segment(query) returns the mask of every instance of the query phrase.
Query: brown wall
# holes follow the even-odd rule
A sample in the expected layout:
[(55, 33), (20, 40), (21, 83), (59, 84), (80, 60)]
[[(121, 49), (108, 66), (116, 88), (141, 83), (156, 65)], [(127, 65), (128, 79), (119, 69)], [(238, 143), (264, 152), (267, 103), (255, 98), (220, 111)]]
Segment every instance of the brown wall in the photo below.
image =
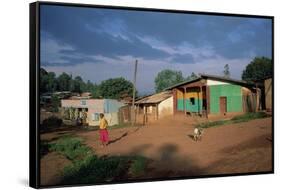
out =
[(264, 81), (265, 91), (265, 99), (266, 109), (271, 111), (272, 109), (272, 78), (270, 78)]

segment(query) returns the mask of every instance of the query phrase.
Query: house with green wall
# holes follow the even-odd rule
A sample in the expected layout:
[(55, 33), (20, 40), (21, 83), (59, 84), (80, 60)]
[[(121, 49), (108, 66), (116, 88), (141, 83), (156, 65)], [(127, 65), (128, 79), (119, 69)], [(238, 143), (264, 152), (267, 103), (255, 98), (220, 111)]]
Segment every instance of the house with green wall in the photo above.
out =
[(188, 114), (189, 113), (196, 113), (201, 115), (220, 114), (234, 113), (245, 112), (252, 112), (257, 110), (260, 100), (260, 90), (256, 88), (254, 84), (239, 80), (232, 79), (213, 75), (201, 74), (198, 78), (180, 83), (170, 87), (166, 90), (172, 90), (173, 94), (173, 109), (175, 114), (180, 113)]

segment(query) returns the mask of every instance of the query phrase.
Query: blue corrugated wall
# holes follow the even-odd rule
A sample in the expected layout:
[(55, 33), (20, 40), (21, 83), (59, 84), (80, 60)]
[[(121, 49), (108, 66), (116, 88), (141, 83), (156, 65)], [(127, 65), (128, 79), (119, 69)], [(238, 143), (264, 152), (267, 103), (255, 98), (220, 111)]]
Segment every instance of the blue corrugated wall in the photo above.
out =
[(118, 100), (109, 99), (105, 99), (104, 102), (104, 113), (111, 113), (118, 112), (119, 108), (123, 106), (124, 106), (124, 104), (120, 102), (116, 101)]

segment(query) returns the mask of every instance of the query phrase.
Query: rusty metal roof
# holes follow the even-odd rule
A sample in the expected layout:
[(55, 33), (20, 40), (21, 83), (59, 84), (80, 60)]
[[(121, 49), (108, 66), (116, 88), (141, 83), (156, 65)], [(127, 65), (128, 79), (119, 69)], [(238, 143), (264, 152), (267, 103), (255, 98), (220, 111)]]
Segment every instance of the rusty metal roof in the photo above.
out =
[(136, 101), (135, 104), (154, 104), (159, 103), (164, 100), (172, 96), (172, 92), (170, 91), (164, 91), (162, 92), (148, 96), (147, 96)]
[(221, 81), (232, 83), (235, 83), (242, 86), (254, 86), (254, 83), (248, 82), (241, 80), (240, 80), (229, 78), (224, 77), (220, 76), (213, 75), (207, 74), (199, 74), (199, 77), (196, 78), (191, 80), (184, 81), (180, 83), (176, 84), (165, 89), (166, 90), (172, 90), (173, 88), (177, 88), (177, 87), (191, 83), (198, 81), (202, 79), (208, 79), (208, 78)]

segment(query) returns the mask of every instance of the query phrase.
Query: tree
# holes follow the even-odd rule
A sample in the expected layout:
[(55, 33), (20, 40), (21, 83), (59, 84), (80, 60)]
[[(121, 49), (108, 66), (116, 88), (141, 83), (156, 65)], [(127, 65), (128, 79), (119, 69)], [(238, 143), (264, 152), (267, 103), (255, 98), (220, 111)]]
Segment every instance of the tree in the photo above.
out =
[(48, 92), (53, 92), (57, 90), (57, 83), (56, 76), (54, 72), (49, 72), (47, 76), (47, 82), (46, 87)]
[(101, 95), (99, 85), (95, 84), (94, 83), (90, 91), (93, 98), (97, 98), (101, 97)]
[(193, 80), (199, 77), (193, 72), (192, 71), (191, 75), (186, 78), (187, 82), (189, 80)]
[(40, 93), (44, 93), (47, 92), (47, 78), (48, 72), (42, 68), (40, 68)]
[(224, 67), (224, 69), (223, 73), (225, 78), (230, 78), (230, 75), (229, 66), (227, 63)]
[(133, 93), (133, 83), (127, 80), (122, 77), (119, 78), (110, 79), (102, 81), (98, 88), (99, 90), (99, 94), (104, 98), (120, 99), (121, 96), (127, 95), (131, 97), (132, 97)]
[(264, 57), (256, 57), (250, 62), (251, 63), (247, 65), (245, 70), (243, 70), (242, 77), (243, 80), (248, 81), (254, 81), (264, 79), (264, 78), (272, 76), (272, 68), (273, 70), (272, 60), (268, 58)]
[(60, 104), (60, 100), (58, 96), (54, 95), (51, 97), (51, 102), (52, 106), (50, 107), (52, 107), (52, 111), (54, 112), (58, 112), (59, 110)]
[(71, 89), (71, 77), (67, 74), (63, 72), (58, 78), (57, 80), (58, 82), (58, 90), (63, 91), (70, 91)]
[(160, 92), (164, 90), (164, 89), (168, 87), (176, 84), (180, 82), (184, 81), (184, 79), (181, 71), (178, 71), (166, 69), (161, 71), (157, 74), (157, 75), (154, 82), (155, 82), (155, 88), (156, 92)]
[(54, 72), (49, 72), (49, 73), (45, 70), (42, 68), (40, 70), (40, 93), (50, 92), (54, 92), (57, 88), (57, 85), (56, 76)]
[(71, 89), (72, 92), (76, 92), (79, 93), (83, 92), (84, 83), (81, 77), (80, 76), (76, 76), (74, 79), (73, 81), (72, 79), (73, 89)]

